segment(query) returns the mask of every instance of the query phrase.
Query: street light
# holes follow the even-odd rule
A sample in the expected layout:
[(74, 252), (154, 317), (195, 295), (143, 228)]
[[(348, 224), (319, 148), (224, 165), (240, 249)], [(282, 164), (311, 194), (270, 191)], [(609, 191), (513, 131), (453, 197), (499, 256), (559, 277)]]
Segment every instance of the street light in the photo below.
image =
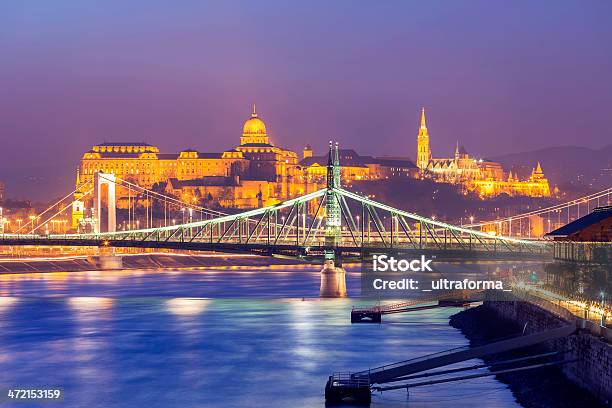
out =
[(600, 326), (605, 327), (605, 320), (606, 316), (605, 307), (605, 294), (602, 290), (600, 293), (601, 301), (601, 317)]

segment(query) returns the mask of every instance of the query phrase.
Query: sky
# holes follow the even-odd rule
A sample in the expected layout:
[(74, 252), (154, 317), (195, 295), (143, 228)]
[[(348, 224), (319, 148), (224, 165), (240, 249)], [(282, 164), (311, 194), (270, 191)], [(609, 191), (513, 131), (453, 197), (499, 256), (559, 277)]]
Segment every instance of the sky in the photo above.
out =
[(83, 153), (103, 141), (143, 141), (157, 145), (165, 153), (192, 147), (201, 151), (222, 151), (238, 144), (243, 121), (248, 118), (254, 101), (274, 144), (300, 151), (307, 142), (320, 154), (330, 138), (363, 154), (414, 156), (421, 106), (425, 108), (434, 157), (450, 156), (457, 141), (476, 156), (488, 156), (560, 145), (599, 147), (612, 143), (612, 23), (612, 1), (505, 2), (501, 1), (259, 1), (255, 2), (170, 0), (5, 0), (0, 3), (0, 181), (4, 170), (47, 165), (73, 171)]

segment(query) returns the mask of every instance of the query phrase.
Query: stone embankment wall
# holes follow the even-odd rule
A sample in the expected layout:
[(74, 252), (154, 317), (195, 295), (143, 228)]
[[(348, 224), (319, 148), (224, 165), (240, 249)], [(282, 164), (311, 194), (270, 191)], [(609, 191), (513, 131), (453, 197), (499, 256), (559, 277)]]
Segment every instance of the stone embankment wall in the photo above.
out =
[[(578, 329), (577, 333), (569, 337), (552, 341), (545, 345), (549, 350), (564, 351), (564, 359), (578, 359), (577, 362), (563, 365), (563, 372), (569, 379), (586, 389), (604, 403), (612, 408), (612, 345), (602, 338), (594, 336), (584, 329)], [(494, 310), (503, 318), (514, 321), (525, 328), (525, 334), (534, 333), (569, 323), (536, 305), (523, 301), (486, 301), (483, 305)]]

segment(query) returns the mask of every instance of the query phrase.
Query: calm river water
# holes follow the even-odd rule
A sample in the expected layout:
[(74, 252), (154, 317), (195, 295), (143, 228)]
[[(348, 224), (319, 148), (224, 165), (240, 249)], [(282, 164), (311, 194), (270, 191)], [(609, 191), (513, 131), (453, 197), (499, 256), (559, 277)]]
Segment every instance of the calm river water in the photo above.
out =
[[(307, 266), (274, 267), (267, 268), (211, 268), (174, 271), (79, 272), (12, 275), (0, 275), (0, 389), (19, 388), (62, 387), (65, 392), (64, 402), (45, 402), (42, 406), (85, 407), (324, 407), (324, 382), (333, 371), (354, 371), (468, 344), (461, 333), (448, 325), (448, 317), (461, 309), (449, 308), (386, 316), (382, 325), (350, 325), (351, 306), (368, 304), (354, 299), (318, 300), (319, 268)], [(493, 377), (412, 389), (408, 400), (405, 390), (374, 395), (372, 407), (517, 407), (511, 392)], [(359, 274), (351, 272), (347, 276), (349, 296), (358, 292)], [(29, 407), (42, 404), (16, 403), (12, 405), (5, 402), (1, 406)]]

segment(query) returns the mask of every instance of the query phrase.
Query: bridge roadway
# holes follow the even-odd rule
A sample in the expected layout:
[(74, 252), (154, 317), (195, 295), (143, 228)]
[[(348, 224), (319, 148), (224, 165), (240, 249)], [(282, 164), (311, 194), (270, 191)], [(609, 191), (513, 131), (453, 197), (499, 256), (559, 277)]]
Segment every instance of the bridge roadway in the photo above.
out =
[[(252, 242), (248, 243), (238, 242), (213, 242), (203, 239), (198, 240), (130, 239), (107, 239), (100, 235), (87, 238), (77, 235), (0, 235), (0, 246), (79, 246), (169, 249), (252, 254), (264, 256), (281, 256), (315, 260), (321, 258), (326, 251), (333, 251), (345, 260), (360, 260), (365, 249), (369, 252), (388, 251), (390, 247), (381, 242), (374, 242), (360, 247), (352, 245), (325, 246), (322, 240), (310, 245), (291, 243), (291, 238), (283, 243), (272, 244)], [(407, 256), (419, 257), (423, 255), (433, 257), (437, 260), (454, 261), (544, 260), (552, 258), (552, 253), (548, 246), (543, 246), (539, 248), (530, 248), (526, 250), (510, 249), (499, 246), (493, 251), (491, 247), (473, 244), (470, 248), (450, 247), (443, 249), (431, 245), (420, 248), (396, 245), (392, 249), (399, 250)]]

